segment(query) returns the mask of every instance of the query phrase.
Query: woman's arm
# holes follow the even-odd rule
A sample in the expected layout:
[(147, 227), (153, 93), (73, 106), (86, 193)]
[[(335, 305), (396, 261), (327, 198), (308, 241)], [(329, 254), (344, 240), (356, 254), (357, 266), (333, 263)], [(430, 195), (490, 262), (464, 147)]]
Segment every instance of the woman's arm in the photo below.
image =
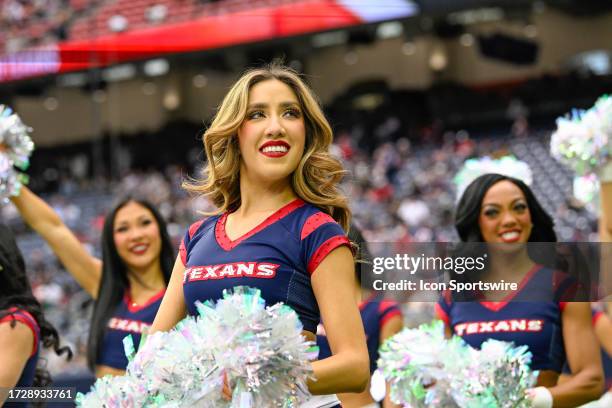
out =
[(175, 262), (169, 284), (154, 321), (150, 329), (149, 334), (159, 331), (167, 331), (171, 329), (186, 316), (186, 308), (183, 291), (183, 277), (185, 268), (179, 255)]
[(553, 404), (555, 408), (575, 407), (596, 399), (600, 397), (603, 390), (603, 375), (599, 347), (592, 327), (590, 303), (567, 303), (562, 313), (562, 326), (565, 349), (572, 375), (568, 380), (549, 389), (553, 399)]
[(594, 326), (596, 337), (602, 347), (609, 356), (612, 356), (612, 321), (606, 313), (601, 313), (603, 314), (599, 315)]
[[(31, 329), (25, 324), (17, 321), (13, 328), (11, 321), (0, 323), (0, 362), (0, 388), (11, 388), (16, 385), (29, 358), (32, 352), (34, 344), (34, 335)], [(4, 392), (0, 392), (0, 406), (2, 406), (8, 395)]]
[[(393, 317), (387, 321), (384, 325), (381, 330), (380, 337), (380, 344), (382, 345), (385, 340), (397, 333), (403, 328), (403, 324), (402, 317), (398, 315)], [(393, 403), (390, 398), (390, 387), (388, 382), (386, 388), (386, 395), (384, 400), (382, 404), (383, 408), (397, 408), (400, 406)]]
[(99, 283), (101, 278), (102, 264), (100, 260), (90, 255), (74, 234), (62, 221), (57, 213), (45, 202), (26, 187), (22, 187), (20, 195), (10, 198), (20, 213), (24, 221), (44, 239), (68, 271), (85, 291), (94, 298), (97, 298)]
[(368, 383), (369, 377), (369, 361), (364, 331), (358, 308), (355, 302), (355, 282), (354, 263), (350, 250), (343, 246), (332, 250), (319, 265), (311, 276), (312, 285), (326, 330), (327, 336), (332, 353), (331, 357), (313, 362), (312, 366), (316, 381), (309, 381), (308, 386), (311, 393), (316, 395), (346, 392), (362, 392)]

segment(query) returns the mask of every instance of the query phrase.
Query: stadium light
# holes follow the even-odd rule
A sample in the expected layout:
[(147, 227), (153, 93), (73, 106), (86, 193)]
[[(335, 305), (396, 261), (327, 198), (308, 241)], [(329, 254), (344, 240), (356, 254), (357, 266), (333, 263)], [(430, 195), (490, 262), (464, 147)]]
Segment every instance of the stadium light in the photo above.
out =
[(102, 71), (102, 78), (109, 82), (113, 82), (131, 79), (136, 76), (136, 67), (132, 64), (123, 64), (108, 68)]
[(178, 91), (174, 88), (170, 88), (164, 95), (162, 103), (165, 109), (169, 111), (174, 111), (179, 107), (181, 102), (180, 97)]
[(468, 33), (465, 33), (460, 36), (460, 42), (462, 46), (469, 47), (473, 45), (474, 43), (474, 37), (472, 34)]
[(347, 43), (349, 36), (348, 32), (345, 30), (339, 30), (341, 31), (336, 31), (319, 34), (312, 36), (312, 46), (318, 48), (334, 46), (345, 44)]
[(393, 21), (384, 23), (383, 23), (378, 26), (376, 30), (376, 36), (380, 39), (387, 39), (399, 37), (403, 34), (403, 25), (399, 22)]
[(50, 97), (45, 98), (43, 102), (43, 105), (46, 110), (51, 111), (55, 111), (59, 107), (59, 103), (58, 99), (52, 96), (48, 96)]
[(164, 75), (169, 72), (169, 63), (167, 59), (159, 58), (161, 59), (156, 59), (148, 61), (144, 64), (143, 68), (145, 75), (152, 77), (160, 76)]
[(205, 88), (208, 83), (208, 77), (203, 74), (198, 74), (193, 77), (192, 82), (194, 87), (197, 88)]
[(86, 85), (88, 81), (86, 74), (82, 73), (75, 73), (69, 74), (62, 75), (57, 78), (57, 82), (58, 86), (65, 87), (82, 87)]
[(416, 51), (416, 45), (411, 41), (406, 41), (402, 46), (402, 53), (405, 55), (409, 56), (414, 55), (414, 54)]

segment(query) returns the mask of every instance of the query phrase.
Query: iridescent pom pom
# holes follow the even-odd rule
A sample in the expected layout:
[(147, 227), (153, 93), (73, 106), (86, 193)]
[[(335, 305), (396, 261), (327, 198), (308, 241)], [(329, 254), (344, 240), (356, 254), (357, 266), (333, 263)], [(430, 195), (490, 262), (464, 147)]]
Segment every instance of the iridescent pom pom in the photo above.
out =
[[(107, 378), (98, 381), (87, 395), (80, 394), (77, 399), (78, 405), (84, 407), (100, 407), (102, 401), (106, 407), (121, 407), (120, 399), (129, 394), (130, 401), (138, 402), (135, 406), (162, 407), (183, 407), (190, 406), (212, 408), (294, 407), (309, 397), (306, 382), (312, 373), (309, 361), (317, 357), (318, 351), (313, 342), (305, 341), (302, 335), (302, 326), (295, 312), (290, 308), (282, 304), (266, 307), (259, 290), (236, 286), (233, 292), (224, 292), (224, 297), (216, 303), (208, 302), (198, 304), (199, 318), (186, 318), (170, 332), (151, 334), (128, 366), (125, 377)], [(221, 396), (224, 380), (233, 391), (231, 402)]]
[(32, 129), (23, 124), (18, 115), (13, 112), (10, 108), (0, 104), (0, 199), (3, 203), (7, 203), (10, 197), (18, 195), (22, 185), (27, 184), (28, 177), (14, 168), (16, 167), (22, 170), (26, 170), (29, 165), (29, 158), (34, 148), (34, 144), (29, 135)]
[(379, 368), (390, 385), (392, 402), (415, 408), (449, 407), (470, 408), (480, 407), (495, 408), (529, 408), (529, 403), (525, 397), (525, 391), (534, 385), (538, 373), (529, 369), (531, 355), (525, 346), (515, 348), (511, 343), (489, 340), (484, 343), (480, 350), (473, 349), (457, 336), (447, 339), (444, 335), (444, 326), (442, 322), (435, 322), (429, 325), (423, 325), (416, 329), (405, 329), (385, 342), (380, 350)]
[(498, 159), (494, 159), (487, 157), (466, 160), (463, 166), (456, 175), (453, 180), (457, 188), (457, 201), (462, 196), (464, 191), (471, 182), (477, 178), (485, 174), (494, 173), (512, 177), (520, 180), (531, 186), (532, 180), (532, 173), (528, 164), (522, 161), (517, 160), (514, 156), (505, 156)]
[(449, 340), (445, 339), (443, 323), (438, 321), (428, 325), (422, 325), (417, 329), (406, 328), (386, 341), (382, 346), (379, 352), (380, 356), (378, 363), (379, 368), (390, 385), (391, 392), (390, 397), (393, 402), (416, 408), (439, 407), (457, 407), (453, 395), (454, 391), (452, 386), (454, 378), (459, 378), (462, 367), (467, 366), (469, 357), (468, 348), (458, 336)]
[(470, 365), (463, 370), (461, 378), (454, 382), (455, 397), (460, 407), (522, 408), (531, 408), (531, 402), (526, 396), (526, 390), (536, 383), (538, 372), (529, 370), (532, 355), (526, 346), (516, 347), (511, 343), (491, 339), (484, 342), (479, 350), (471, 349)]
[(608, 96), (602, 96), (593, 107), (586, 111), (573, 111), (571, 116), (557, 119), (557, 129), (551, 137), (551, 155), (556, 159), (570, 168), (579, 176), (596, 173), (612, 160), (612, 99)]

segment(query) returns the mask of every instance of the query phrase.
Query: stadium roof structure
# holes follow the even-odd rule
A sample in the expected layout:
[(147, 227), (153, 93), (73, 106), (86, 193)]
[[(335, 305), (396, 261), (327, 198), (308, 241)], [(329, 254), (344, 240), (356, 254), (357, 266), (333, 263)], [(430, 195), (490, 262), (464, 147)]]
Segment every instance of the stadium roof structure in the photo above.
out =
[(418, 14), (418, 6), (410, 0), (307, 0), (298, 0), (292, 3), (261, 7), (212, 16), (201, 16), (185, 22), (169, 24), (84, 40), (67, 41), (0, 56), (0, 82), (14, 81), (39, 76), (52, 75), (156, 57), (166, 55), (217, 49), (243, 44), (255, 43), (268, 40), (295, 36), (408, 17)]

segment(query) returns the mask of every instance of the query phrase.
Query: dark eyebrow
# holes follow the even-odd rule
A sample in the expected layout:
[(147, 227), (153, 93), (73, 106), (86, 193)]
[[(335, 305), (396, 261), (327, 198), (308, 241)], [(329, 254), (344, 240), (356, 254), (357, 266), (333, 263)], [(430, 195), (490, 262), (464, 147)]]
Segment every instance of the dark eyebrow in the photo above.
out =
[[(483, 209), (486, 205), (487, 206), (502, 207), (498, 204), (496, 203), (483, 203), (482, 205)], [(517, 201), (521, 201), (526, 202), (526, 199), (522, 197), (518, 197), (513, 200), (512, 200), (511, 204), (515, 204)]]
[[(268, 107), (268, 103), (256, 103), (248, 106), (248, 109), (264, 109)], [(299, 104), (297, 102), (287, 101), (286, 102), (282, 102), (281, 101), (280, 106), (284, 108), (289, 107), (295, 107), (299, 108)]]

